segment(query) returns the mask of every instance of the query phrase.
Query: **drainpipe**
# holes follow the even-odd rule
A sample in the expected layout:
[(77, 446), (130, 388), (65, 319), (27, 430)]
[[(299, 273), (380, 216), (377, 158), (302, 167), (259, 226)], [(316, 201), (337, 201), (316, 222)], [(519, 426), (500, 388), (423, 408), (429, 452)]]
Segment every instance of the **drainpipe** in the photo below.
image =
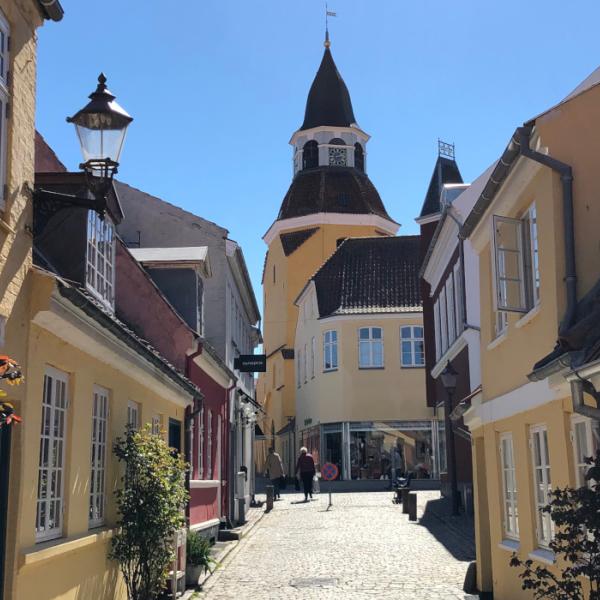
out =
[(520, 154), (551, 169), (559, 174), (562, 186), (563, 207), (564, 243), (565, 267), (565, 278), (567, 294), (567, 308), (562, 322), (559, 327), (559, 334), (571, 326), (574, 320), (577, 302), (577, 282), (575, 256), (574, 218), (573, 211), (573, 180), (572, 169), (569, 165), (549, 156), (531, 149), (530, 144), (532, 127), (519, 127), (517, 131), (519, 150)]

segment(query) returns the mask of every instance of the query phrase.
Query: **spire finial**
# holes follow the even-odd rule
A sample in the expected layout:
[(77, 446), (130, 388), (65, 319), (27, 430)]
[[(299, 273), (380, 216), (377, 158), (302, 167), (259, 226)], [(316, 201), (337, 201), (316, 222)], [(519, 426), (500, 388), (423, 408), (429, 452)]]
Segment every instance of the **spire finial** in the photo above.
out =
[(325, 48), (330, 48), (331, 44), (329, 37), (328, 24), (328, 17), (335, 17), (337, 16), (336, 12), (330, 11), (328, 9), (327, 3), (325, 4), (326, 8), (326, 23), (325, 40), (324, 44)]

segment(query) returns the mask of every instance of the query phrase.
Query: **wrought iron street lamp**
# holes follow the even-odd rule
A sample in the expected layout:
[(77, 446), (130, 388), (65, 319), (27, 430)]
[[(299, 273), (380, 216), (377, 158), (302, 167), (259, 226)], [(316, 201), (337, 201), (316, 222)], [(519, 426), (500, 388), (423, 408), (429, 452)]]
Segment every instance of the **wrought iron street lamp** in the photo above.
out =
[(99, 211), (103, 215), (106, 203), (106, 196), (116, 173), (126, 134), (127, 129), (133, 118), (115, 101), (115, 97), (107, 88), (105, 75), (101, 73), (98, 78), (98, 85), (95, 91), (89, 96), (90, 102), (71, 117), (67, 117), (67, 121), (74, 124), (79, 140), (84, 161), (79, 167), (86, 173), (89, 188), (95, 196)]
[(448, 474), (450, 482), (451, 494), (452, 515), (455, 516), (459, 515), (459, 500), (457, 479), (455, 441), (454, 437), (453, 424), (450, 415), (452, 411), (452, 398), (456, 389), (458, 373), (448, 361), (447, 365), (440, 375), (446, 394), (444, 405), (445, 409), (445, 424), (446, 440), (447, 462)]

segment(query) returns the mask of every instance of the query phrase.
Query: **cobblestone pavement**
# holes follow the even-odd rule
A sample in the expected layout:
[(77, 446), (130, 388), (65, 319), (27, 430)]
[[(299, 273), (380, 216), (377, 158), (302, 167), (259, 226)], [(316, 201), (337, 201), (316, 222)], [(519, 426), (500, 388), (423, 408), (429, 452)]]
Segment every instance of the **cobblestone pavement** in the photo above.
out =
[(200, 596), (203, 600), (234, 599), (329, 599), (336, 598), (353, 599), (462, 600), (475, 597), (464, 594), (461, 590), (468, 563), (475, 555), (471, 539), (458, 527), (449, 526), (426, 504), (439, 502), (439, 492), (418, 492), (418, 523), (410, 523), (399, 505), (392, 504), (392, 492), (372, 493), (341, 493), (333, 495), (333, 507), (327, 511), (327, 494), (317, 495), (311, 503), (297, 503), (303, 497), (299, 494), (284, 495), (228, 557), (206, 584)]

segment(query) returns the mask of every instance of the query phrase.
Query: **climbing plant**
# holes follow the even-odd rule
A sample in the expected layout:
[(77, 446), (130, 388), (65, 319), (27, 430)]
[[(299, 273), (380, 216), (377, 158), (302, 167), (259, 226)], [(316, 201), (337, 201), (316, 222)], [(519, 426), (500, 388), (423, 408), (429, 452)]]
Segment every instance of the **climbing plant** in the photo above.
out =
[[(22, 370), (19, 364), (13, 359), (6, 355), (0, 355), (0, 380), (10, 385), (19, 385), (23, 380)], [(6, 391), (0, 389), (0, 427), (22, 422), (21, 418), (15, 413), (14, 406), (11, 402), (3, 399), (8, 397)]]

